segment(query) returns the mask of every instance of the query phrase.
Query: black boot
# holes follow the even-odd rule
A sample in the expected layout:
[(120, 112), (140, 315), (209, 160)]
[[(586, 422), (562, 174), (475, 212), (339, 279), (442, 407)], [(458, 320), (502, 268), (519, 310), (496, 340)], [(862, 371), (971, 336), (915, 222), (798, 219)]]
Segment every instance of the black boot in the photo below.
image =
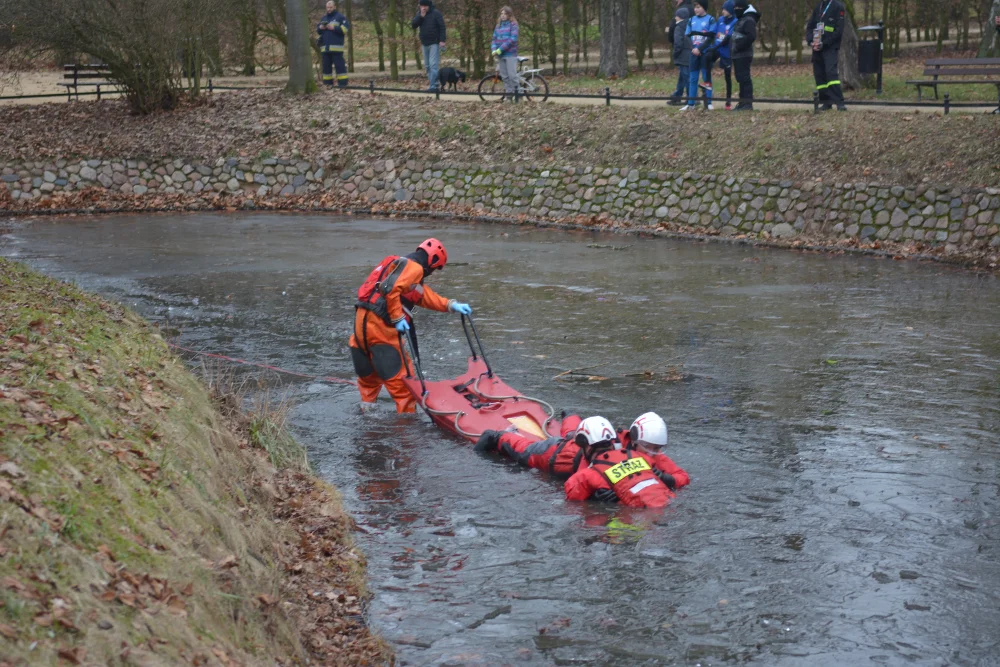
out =
[(487, 430), (482, 433), (474, 447), (474, 451), (478, 453), (496, 452), (498, 448), (500, 439), (502, 432), (494, 430)]

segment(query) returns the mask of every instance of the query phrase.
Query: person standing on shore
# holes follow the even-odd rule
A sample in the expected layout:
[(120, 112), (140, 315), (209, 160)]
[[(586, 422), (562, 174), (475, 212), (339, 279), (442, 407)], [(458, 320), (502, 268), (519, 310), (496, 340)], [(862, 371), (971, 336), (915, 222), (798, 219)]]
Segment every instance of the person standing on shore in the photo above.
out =
[(816, 86), (822, 106), (822, 110), (831, 110), (835, 104), (839, 111), (846, 111), (838, 70), (839, 53), (845, 20), (846, 7), (838, 0), (820, 0), (813, 12), (806, 29), (806, 40), (813, 48), (812, 61)]
[(691, 50), (690, 41), (685, 34), (687, 22), (692, 12), (682, 5), (675, 11), (673, 36), (671, 40), (673, 45), (673, 61), (678, 70), (678, 80), (676, 88), (667, 104), (672, 105), (685, 104), (682, 100), (686, 97), (690, 78), (689, 73), (689, 64), (691, 56)]
[(335, 0), (329, 0), (326, 4), (326, 13), (317, 27), (319, 47), (322, 60), (322, 72), (324, 86), (333, 87), (334, 83), (334, 68), (336, 71), (336, 78), (338, 87), (346, 87), (348, 83), (347, 67), (344, 57), (345, 39), (350, 27), (348, 19), (338, 11)]
[[(677, 35), (677, 31), (678, 27), (676, 21), (668, 24), (666, 30), (668, 42), (676, 47), (675, 39)], [(683, 8), (688, 12), (687, 17), (693, 16), (694, 12), (693, 11), (692, 0), (676, 0), (676, 10)], [(684, 28), (680, 27), (680, 35), (684, 37)], [(688, 64), (686, 59), (683, 64), (686, 68)], [(687, 85), (685, 82), (685, 90)], [(677, 64), (675, 59), (675, 65)]]
[(689, 97), (687, 105), (681, 107), (681, 111), (695, 108), (699, 87), (699, 77), (703, 77), (705, 84), (702, 88), (707, 102), (706, 109), (712, 111), (712, 85), (710, 64), (705, 53), (706, 49), (714, 43), (717, 27), (716, 19), (709, 14), (709, 0), (693, 0), (694, 16), (688, 20), (685, 32), (691, 43), (691, 56), (689, 66)]
[(733, 28), (730, 40), (732, 61), (736, 80), (739, 86), (739, 100), (735, 111), (746, 111), (753, 110), (753, 98), (754, 94), (751, 69), (754, 53), (753, 45), (757, 37), (757, 22), (760, 13), (746, 0), (735, 0), (734, 11), (737, 21)]
[(419, 37), (422, 47), (425, 66), (429, 82), (429, 92), (436, 91), (439, 87), (438, 73), (441, 51), (446, 45), (446, 26), (441, 12), (435, 8), (432, 0), (419, 0), (418, 13), (411, 21), (411, 25), (414, 30), (419, 30)]
[(500, 12), (498, 22), (494, 30), (491, 45), (491, 52), (498, 60), (499, 73), (504, 83), (506, 93), (509, 99), (513, 100), (517, 89), (518, 82), (517, 63), (519, 31), (519, 25), (510, 6), (504, 6)]

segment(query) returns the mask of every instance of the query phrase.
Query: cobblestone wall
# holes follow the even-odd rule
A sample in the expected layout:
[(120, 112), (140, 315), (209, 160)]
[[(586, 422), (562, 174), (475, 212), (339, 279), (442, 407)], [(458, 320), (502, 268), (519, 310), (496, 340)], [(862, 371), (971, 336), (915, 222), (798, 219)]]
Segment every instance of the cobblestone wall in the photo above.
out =
[(652, 227), (673, 224), (722, 234), (785, 238), (802, 234), (831, 241), (849, 238), (944, 244), (957, 253), (1000, 248), (1000, 189), (949, 189), (924, 184), (910, 187), (859, 183), (723, 178), (708, 174), (654, 172), (609, 168), (501, 166), (487, 168), (468, 164), (373, 161), (344, 169), (298, 160), (221, 158), (215, 161), (59, 160), (52, 162), (0, 163), (0, 179), (20, 207), (60, 193), (95, 187), (130, 196), (164, 193), (229, 193), (245, 203), (324, 191), (346, 194), (364, 201), (392, 202), (426, 201), (457, 204), (501, 215), (564, 218), (594, 216), (611, 222)]

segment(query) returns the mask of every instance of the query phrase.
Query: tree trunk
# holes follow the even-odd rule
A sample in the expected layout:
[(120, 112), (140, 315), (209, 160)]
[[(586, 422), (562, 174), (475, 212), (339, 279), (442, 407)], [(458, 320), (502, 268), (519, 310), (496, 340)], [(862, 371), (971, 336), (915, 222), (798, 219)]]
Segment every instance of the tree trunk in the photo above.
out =
[(562, 0), (562, 22), (563, 71), (564, 75), (569, 73), (570, 48), (571, 36), (571, 24), (570, 19), (572, 15), (571, 4), (571, 0)]
[(839, 56), (838, 68), (842, 87), (846, 90), (857, 90), (861, 88), (863, 83), (858, 68), (858, 37), (850, 11), (846, 17)]
[(645, 46), (644, 33), (642, 27), (643, 21), (642, 0), (633, 0), (632, 9), (635, 19), (635, 27), (633, 32), (635, 45), (635, 52), (638, 70), (644, 71)]
[(628, 74), (627, 41), (628, 6), (628, 0), (600, 0), (600, 60), (598, 71), (600, 76), (606, 78), (625, 78)]
[(489, 42), (484, 29), (482, 10), (483, 12), (483, 4), (477, 1), (474, 5), (473, 15), (472, 56), (474, 69), (473, 76), (476, 79), (482, 78), (485, 74), (487, 59), (489, 48)]
[(347, 60), (348, 72), (352, 73), (355, 71), (354, 66), (354, 46), (353, 42), (354, 26), (352, 13), (353, 1), (351, 0), (347, 0), (346, 5), (346, 16), (350, 25), (350, 28), (347, 35)]
[(1000, 54), (1000, 38), (994, 26), (995, 17), (1000, 14), (1000, 0), (992, 0), (991, 6), (988, 16), (988, 20), (982, 31), (982, 38), (978, 50), (977, 57), (983, 58), (996, 57)]
[(392, 81), (398, 81), (399, 77), (398, 62), (398, 45), (396, 39), (396, 31), (397, 23), (396, 10), (397, 0), (388, 0), (388, 14), (387, 18), (390, 61), (390, 77)]
[(372, 20), (374, 29), (376, 33), (378, 45), (378, 63), (379, 61), (378, 71), (385, 71), (384, 44), (384, 34), (379, 15), (379, 10), (376, 6), (374, 0), (366, 0), (366, 5), (370, 19)]
[(287, 51), (289, 67), (289, 80), (286, 88), (287, 92), (294, 94), (304, 94), (316, 92), (317, 88), (313, 74), (312, 57), (309, 37), (310, 33), (308, 23), (308, 5), (306, 0), (286, 0), (286, 17), (288, 41)]
[(557, 48), (555, 27), (553, 19), (553, 0), (546, 0), (545, 5), (546, 27), (546, 32), (548, 40), (548, 58), (552, 68), (552, 75), (557, 74)]

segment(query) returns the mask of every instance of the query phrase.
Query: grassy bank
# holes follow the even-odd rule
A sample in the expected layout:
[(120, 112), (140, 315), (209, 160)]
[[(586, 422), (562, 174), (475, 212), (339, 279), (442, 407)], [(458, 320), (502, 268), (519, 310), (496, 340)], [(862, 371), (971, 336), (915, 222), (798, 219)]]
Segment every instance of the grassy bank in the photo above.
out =
[(129, 311), (0, 259), (0, 632), (3, 636), (2, 664), (194, 664), (198, 665), (379, 664), (387, 657), (383, 646), (363, 625), (364, 562), (350, 543), (351, 519), (341, 511), (336, 492), (307, 473), (302, 452), (281, 430), (280, 420), (268, 415), (221, 414), (203, 386), (146, 323)]
[(853, 110), (848, 114), (815, 114), (805, 111), (764, 111), (752, 114), (681, 114), (661, 105), (648, 108), (554, 105), (500, 105), (482, 102), (459, 103), (358, 93), (327, 92), (297, 100), (271, 90), (220, 95), (209, 102), (176, 112), (133, 118), (121, 102), (0, 108), (0, 168), (4, 160), (86, 157), (95, 158), (189, 157), (215, 160), (221, 156), (253, 160), (276, 156), (295, 156), (347, 166), (361, 159), (457, 160), (477, 164), (545, 164), (624, 167), (664, 171), (691, 171), (734, 176), (902, 184), (930, 183), (958, 187), (997, 184), (1000, 167), (1000, 132), (995, 117), (987, 115), (891, 114)]

